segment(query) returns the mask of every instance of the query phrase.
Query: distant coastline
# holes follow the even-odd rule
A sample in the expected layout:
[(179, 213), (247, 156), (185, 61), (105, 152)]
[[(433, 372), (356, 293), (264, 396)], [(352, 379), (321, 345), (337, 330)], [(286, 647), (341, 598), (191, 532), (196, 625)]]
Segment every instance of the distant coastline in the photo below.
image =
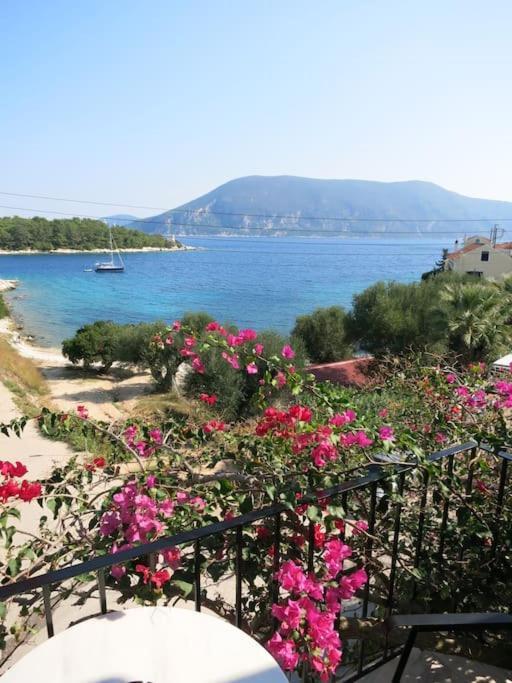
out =
[[(77, 250), (71, 249), (60, 248), (53, 250), (34, 250), (30, 249), (12, 250), (0, 250), (0, 256), (5, 255), (23, 255), (58, 254), (91, 254), (95, 253), (102, 254), (108, 252), (108, 248), (88, 249), (81, 249)], [(158, 252), (191, 251), (196, 249), (196, 247), (183, 245), (172, 247), (151, 247), (129, 248), (122, 248), (117, 251), (125, 253)]]

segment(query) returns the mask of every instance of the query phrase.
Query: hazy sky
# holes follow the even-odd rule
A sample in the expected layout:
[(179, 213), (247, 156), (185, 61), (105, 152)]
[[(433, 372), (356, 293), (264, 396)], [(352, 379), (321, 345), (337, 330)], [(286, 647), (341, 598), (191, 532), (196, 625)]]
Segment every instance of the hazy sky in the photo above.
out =
[[(0, 191), (111, 201), (171, 208), (191, 199), (232, 178), (252, 174), (290, 174), (316, 177), (388, 180), (425, 179), (468, 195), (512, 200), (512, 3), (507, 0), (400, 0), (65, 0), (3, 0), (0, 4)], [(0, 196), (0, 204), (103, 215), (125, 211), (123, 205), (111, 209)], [(127, 210), (142, 216), (157, 212)]]

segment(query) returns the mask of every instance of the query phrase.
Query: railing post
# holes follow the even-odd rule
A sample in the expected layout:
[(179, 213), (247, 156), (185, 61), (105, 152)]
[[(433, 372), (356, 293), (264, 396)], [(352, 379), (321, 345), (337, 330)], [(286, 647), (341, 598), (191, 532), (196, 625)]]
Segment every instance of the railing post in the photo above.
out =
[[(429, 473), (425, 470), (423, 480), (423, 490), (420, 503), (420, 510), (418, 520), (418, 533), (415, 551), (414, 569), (419, 569), (422, 548), (425, 519), (425, 510), (428, 494)], [(417, 593), (417, 581), (414, 577), (413, 582), (412, 601), (415, 600)]]
[(54, 637), (54, 630), (52, 613), (51, 598), (51, 592), (50, 585), (47, 584), (43, 586), (43, 597), (45, 616), (48, 639)]
[(235, 605), (235, 623), (238, 628), (241, 628), (242, 624), (242, 606), (241, 602), (242, 596), (242, 527), (238, 526), (236, 529), (236, 548), (235, 571), (236, 592)]
[(194, 584), (195, 612), (201, 612), (201, 575), (200, 552), (200, 541), (196, 540), (194, 543)]
[(498, 550), (500, 531), (500, 525), (503, 509), (505, 486), (506, 486), (508, 462), (505, 458), (503, 458), (500, 470), (500, 478), (497, 499), (495, 513), (495, 524), (491, 549), (491, 558), (495, 560)]
[(415, 628), (411, 628), (403, 650), (401, 655), (395, 672), (392, 679), (392, 683), (400, 683), (403, 674), (407, 665), (409, 657), (413, 648), (416, 638), (417, 632)]
[(99, 569), (97, 573), (97, 579), (99, 594), (100, 605), (100, 609), (102, 614), (107, 614), (107, 600), (106, 595), (105, 574), (104, 569)]
[[(364, 588), (363, 596), (362, 615), (363, 619), (367, 617), (371, 576), (370, 569), (370, 565), (372, 557), (373, 547), (373, 538), (375, 530), (376, 507), (377, 495), (377, 482), (373, 481), (370, 486), (370, 507), (368, 525), (368, 533), (365, 551), (365, 563), (367, 570), (368, 578)], [(362, 673), (364, 661), (365, 643), (362, 639), (360, 646), (358, 668), (358, 674)]]

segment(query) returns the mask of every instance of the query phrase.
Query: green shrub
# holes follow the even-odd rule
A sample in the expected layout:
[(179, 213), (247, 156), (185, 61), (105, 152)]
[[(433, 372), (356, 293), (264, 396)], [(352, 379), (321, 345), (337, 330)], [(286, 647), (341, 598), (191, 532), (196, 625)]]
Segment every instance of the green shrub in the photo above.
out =
[(292, 339), (302, 341), (308, 357), (312, 362), (332, 362), (342, 360), (351, 356), (353, 351), (352, 346), (347, 337), (347, 315), (344, 309), (340, 307), (334, 306), (327, 308), (319, 308), (309, 315), (304, 315), (297, 318), (295, 326), (292, 332)]
[(1, 294), (0, 295), (0, 319), (9, 316), (9, 310)]
[(84, 368), (88, 369), (92, 363), (100, 362), (102, 366), (101, 371), (107, 372), (117, 358), (118, 350), (118, 338), (119, 326), (110, 321), (97, 321), (79, 328), (74, 337), (64, 341), (62, 345), (62, 352), (74, 365), (83, 362)]
[[(201, 393), (214, 394), (219, 398), (215, 408), (227, 419), (236, 419), (253, 414), (257, 408), (256, 401), (260, 386), (259, 381), (264, 370), (264, 364), (258, 361), (256, 363), (260, 372), (256, 374), (250, 374), (233, 369), (222, 357), (218, 349), (211, 348), (200, 353), (205, 369), (204, 374), (191, 372), (187, 375), (184, 389), (187, 396), (196, 397)], [(273, 330), (266, 330), (258, 334), (257, 342), (263, 344), (265, 357), (280, 356), (283, 346), (288, 343), (288, 339)], [(300, 370), (305, 364), (304, 353), (299, 343), (294, 345), (296, 355), (294, 361), (295, 367)], [(285, 396), (285, 392), (281, 391), (281, 396)]]

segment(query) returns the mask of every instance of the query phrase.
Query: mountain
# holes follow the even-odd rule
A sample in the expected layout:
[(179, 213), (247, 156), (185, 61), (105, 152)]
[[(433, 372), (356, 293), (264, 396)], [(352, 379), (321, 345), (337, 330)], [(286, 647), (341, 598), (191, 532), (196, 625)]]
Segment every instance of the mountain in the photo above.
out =
[(138, 217), (128, 214), (117, 214), (115, 215), (107, 216), (102, 218), (103, 222), (110, 226), (119, 225), (125, 227), (130, 223), (138, 221)]
[[(508, 218), (512, 220), (512, 203), (467, 197), (447, 190), (435, 184), (421, 181), (385, 182), (354, 180), (326, 180), (287, 176), (249, 176), (233, 180), (190, 202), (162, 214), (137, 221), (130, 225), (147, 232), (170, 232), (179, 235), (300, 235), (321, 235), (328, 231), (353, 235), (380, 235), (402, 233), (408, 235), (438, 233), (443, 230), (453, 232), (459, 227), (461, 233), (488, 232), (492, 221)], [(465, 219), (460, 224), (446, 223), (445, 219)], [(368, 219), (352, 223), (351, 219)]]

